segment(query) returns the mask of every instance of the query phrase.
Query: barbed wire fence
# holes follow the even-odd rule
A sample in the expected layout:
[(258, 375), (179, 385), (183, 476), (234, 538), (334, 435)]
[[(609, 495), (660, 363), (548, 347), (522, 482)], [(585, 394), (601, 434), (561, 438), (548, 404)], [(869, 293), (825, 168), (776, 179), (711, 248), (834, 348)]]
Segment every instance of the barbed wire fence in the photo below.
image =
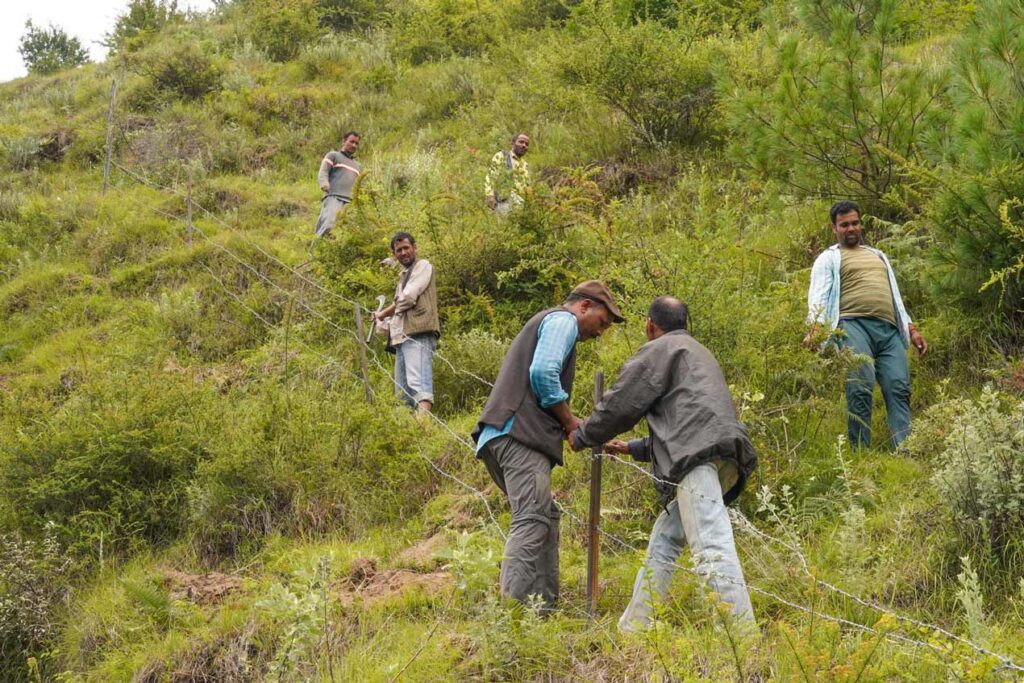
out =
[[(736, 508), (727, 508), (735, 525), (768, 548), (772, 545), (783, 548), (796, 558), (803, 573), (814, 585), (879, 614), (966, 647), (978, 655), (994, 658), (1001, 664), (999, 668), (1024, 674), (1024, 667), (1009, 657), (933, 623), (905, 615), (875, 601), (864, 598), (820, 578), (813, 572), (795, 537), (789, 542), (761, 530)], [(711, 576), (736, 585), (742, 585), (752, 592), (797, 611), (919, 650), (923, 648), (947, 657), (950, 651), (933, 642), (922, 640), (892, 629), (882, 630), (802, 604), (747, 581), (742, 583), (727, 575), (714, 572), (702, 574), (692, 567), (671, 562), (673, 568), (693, 575), (702, 581)], [(369, 312), (374, 312), (357, 301), (327, 288), (272, 254), (229, 223), (172, 186), (163, 186), (112, 161), (115, 167), (136, 181), (162, 192), (169, 192), (188, 201), (206, 216), (240, 238), (262, 255), (317, 291)], [(302, 294), (284, 287), (209, 234), (193, 221), (194, 232), (273, 289), (294, 302), (313, 317), (323, 322), (336, 334), (362, 341), (356, 331), (340, 325), (310, 304)], [(435, 472), (464, 488), (482, 501), (489, 517), (489, 524), (502, 539), (507, 538), (484, 492), (443, 468), (418, 450), (417, 455), (425, 460)], [(687, 490), (691, 495), (720, 504), (725, 505), (679, 483), (665, 480), (636, 464), (608, 452), (598, 456), (638, 472), (644, 477), (636, 477), (639, 486), (645, 477), (653, 482)], [(203, 267), (235, 302), (271, 331), (278, 327), (245, 303), (205, 262)], [(475, 454), (475, 445), (433, 412), (424, 413), (454, 440)], [(598, 532), (611, 543), (631, 553), (638, 553), (644, 550), (598, 525)], [(493, 387), (493, 383), (459, 366), (435, 351), (434, 355), (456, 373), (477, 380), (484, 386)], [(299, 339), (297, 343), (326, 362), (349, 368), (346, 364)], [(381, 373), (390, 378), (393, 371), (382, 362), (376, 350), (369, 348), (369, 358)], [(573, 523), (585, 529), (587, 522), (556, 500), (561, 512)], [(167, 219), (188, 223), (186, 219), (145, 204), (137, 204)], [(360, 379), (352, 370), (353, 378)]]

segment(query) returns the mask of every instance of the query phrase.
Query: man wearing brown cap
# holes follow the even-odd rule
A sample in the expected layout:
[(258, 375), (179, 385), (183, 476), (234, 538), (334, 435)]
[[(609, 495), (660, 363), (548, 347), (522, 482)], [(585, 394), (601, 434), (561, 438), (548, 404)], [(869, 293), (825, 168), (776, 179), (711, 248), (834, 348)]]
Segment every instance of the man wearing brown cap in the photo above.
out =
[(581, 423), (568, 406), (574, 378), (577, 342), (599, 337), (614, 322), (624, 321), (611, 293), (603, 283), (593, 280), (578, 285), (561, 306), (544, 310), (530, 318), (510, 346), (473, 436), (477, 446), (477, 457), (483, 460), (496, 484), (508, 495), (512, 515), (511, 526), (504, 552), (500, 580), (502, 594), (526, 603), (531, 595), (538, 596), (547, 608), (553, 606), (559, 595), (558, 554), (560, 513), (551, 494), (551, 472), (554, 465), (563, 464), (562, 441)]

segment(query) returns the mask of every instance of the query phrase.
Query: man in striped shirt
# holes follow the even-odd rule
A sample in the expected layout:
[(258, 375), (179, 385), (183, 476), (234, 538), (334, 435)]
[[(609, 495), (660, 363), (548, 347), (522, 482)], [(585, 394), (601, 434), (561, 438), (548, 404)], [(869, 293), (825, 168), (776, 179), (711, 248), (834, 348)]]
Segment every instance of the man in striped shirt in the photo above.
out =
[(624, 321), (611, 293), (603, 283), (593, 280), (578, 285), (560, 307), (543, 310), (528, 320), (509, 348), (473, 436), (477, 446), (477, 457), (483, 460), (493, 480), (509, 498), (512, 520), (502, 562), (500, 580), (502, 594), (524, 603), (535, 595), (549, 608), (559, 597), (558, 553), (560, 512), (551, 495), (551, 472), (554, 466), (563, 463), (562, 442), (581, 422), (570, 410), (569, 401), (574, 379), (577, 342), (599, 337), (614, 322)]
[(341, 150), (328, 152), (322, 160), (318, 175), (318, 181), (321, 189), (325, 194), (315, 229), (317, 237), (323, 237), (329, 233), (335, 224), (339, 210), (352, 200), (354, 187), (361, 173), (360, 163), (354, 158), (360, 142), (360, 135), (354, 131), (344, 133)]

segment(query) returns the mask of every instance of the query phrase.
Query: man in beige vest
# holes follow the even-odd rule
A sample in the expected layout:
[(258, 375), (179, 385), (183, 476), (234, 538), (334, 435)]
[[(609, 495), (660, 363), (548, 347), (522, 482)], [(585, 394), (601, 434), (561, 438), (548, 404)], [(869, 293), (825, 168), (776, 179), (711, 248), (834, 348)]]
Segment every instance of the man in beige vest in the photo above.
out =
[(393, 303), (373, 316), (376, 323), (386, 328), (389, 335), (389, 346), (396, 353), (395, 383), (400, 399), (410, 407), (421, 412), (430, 412), (433, 404), (432, 358), (440, 331), (434, 270), (427, 259), (418, 259), (415, 238), (410, 233), (402, 231), (395, 234), (391, 241), (392, 256), (402, 267)]

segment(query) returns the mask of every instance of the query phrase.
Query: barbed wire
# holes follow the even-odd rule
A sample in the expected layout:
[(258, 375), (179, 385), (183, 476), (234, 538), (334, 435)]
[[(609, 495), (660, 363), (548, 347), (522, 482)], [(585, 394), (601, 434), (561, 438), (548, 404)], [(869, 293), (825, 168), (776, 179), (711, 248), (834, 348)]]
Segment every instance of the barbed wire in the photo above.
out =
[(1024, 668), (1016, 664), (1013, 660), (939, 626), (901, 614), (876, 602), (865, 599), (818, 577), (812, 572), (805, 556), (798, 546), (786, 542), (759, 529), (744, 515), (738, 510), (728, 507), (721, 501), (703, 495), (684, 485), (680, 482), (674, 482), (663, 479), (629, 461), (622, 459), (611, 453), (602, 453), (597, 456), (632, 467), (656, 483), (684, 490), (705, 500), (725, 506), (734, 520), (737, 520), (754, 535), (763, 541), (778, 544), (792, 552), (800, 561), (802, 571), (816, 584), (853, 601), (862, 606), (922, 629), (930, 630), (972, 648), (978, 653), (998, 659), (1003, 665), (1018, 671), (1024, 672)]
[[(375, 313), (374, 309), (368, 308), (360, 303), (322, 285), (313, 279), (308, 277), (296, 268), (266, 251), (263, 247), (216, 214), (187, 195), (183, 195), (179, 189), (173, 186), (165, 186), (134, 172), (115, 162), (111, 162), (114, 166), (134, 179), (155, 189), (168, 191), (190, 202), (207, 216), (233, 233), (249, 244), (267, 258), (283, 267), (305, 283), (310, 285), (319, 291), (354, 306), (358, 306), (364, 312), (371, 314)], [(458, 368), (448, 359), (435, 349), (431, 349), (432, 354), (443, 362), (455, 373), (470, 377), (488, 386), (493, 388), (493, 383), (470, 371)], [(421, 342), (410, 337), (406, 339), (420, 346), (426, 346)], [(169, 217), (173, 216), (152, 207), (157, 212)]]
[[(734, 519), (739, 519), (744, 527), (764, 542), (776, 543), (788, 549), (799, 558), (803, 569), (815, 583), (860, 605), (922, 629), (933, 631), (970, 648), (979, 654), (995, 658), (1004, 668), (1023, 673), (1024, 668), (1008, 657), (953, 633), (939, 626), (903, 615), (877, 603), (867, 600), (817, 577), (811, 573), (805, 557), (796, 545), (788, 543), (760, 530), (742, 514), (735, 512)], [(793, 609), (859, 630), (883, 636), (887, 639), (927, 648), (944, 653), (937, 645), (919, 640), (891, 631), (883, 631), (794, 602), (773, 592), (718, 572), (699, 573), (694, 569), (683, 565), (655, 560), (664, 565), (680, 569), (699, 577), (713, 576), (734, 585), (743, 587)], [(194, 205), (252, 245), (262, 254), (318, 289), (365, 310), (359, 303), (323, 287), (275, 257), (211, 212), (193, 201)], [(283, 288), (225, 246), (216, 241), (198, 226), (192, 224), (196, 232), (272, 287), (290, 297), (296, 294)], [(507, 537), (497, 520), (483, 492), (440, 467), (424, 454), (416, 453), (441, 474), (471, 491), (483, 501), (492, 523), (503, 538)], [(662, 479), (638, 466), (609, 453), (603, 453), (598, 456), (632, 467), (657, 483), (684, 489), (706, 500), (719, 502), (680, 484)], [(337, 324), (309, 305), (302, 299), (292, 299), (303, 308), (338, 332), (352, 336), (360, 341), (356, 332)], [(475, 446), (432, 412), (426, 412), (428, 416), (454, 438), (475, 453)], [(639, 548), (607, 531), (599, 524), (597, 528), (600, 534), (635, 553)], [(120, 170), (148, 185), (161, 189), (168, 189), (180, 196), (180, 192), (172, 188), (163, 188), (140, 178), (127, 169), (115, 163)], [(375, 350), (368, 349), (375, 365), (390, 377), (391, 371), (381, 363)], [(560, 510), (574, 522), (587, 524), (555, 499)], [(238, 301), (267, 326), (275, 326), (235, 297)], [(154, 207), (148, 207), (163, 216), (182, 221), (186, 219), (159, 210)], [(494, 385), (472, 373), (462, 372), (489, 386)], [(441, 357), (454, 371), (461, 372), (450, 361)], [(214, 272), (203, 264), (210, 274)], [(227, 290), (226, 285), (214, 275)]]
[[(217, 242), (198, 226), (192, 225), (198, 234), (269, 285), (327, 324), (337, 332), (350, 335), (359, 343), (361, 341), (356, 331), (341, 326), (306, 303), (303, 299), (295, 298), (295, 293), (282, 287), (243, 259), (228, 247)], [(416, 455), (424, 460), (438, 473), (462, 486), (476, 495), (483, 503), (490, 519), (499, 535), (505, 540), (507, 537), (487, 499), (485, 494), (455, 475), (445, 470), (424, 454), (417, 450)], [(462, 443), (467, 443), (463, 438), (431, 412), (425, 413), (446, 428), (449, 433)], [(390, 377), (392, 373), (381, 363), (373, 349), (367, 348), (377, 366)], [(272, 328), (275, 326), (242, 302), (239, 298), (234, 298), (265, 324)], [(230, 293), (229, 287), (205, 264), (201, 265)], [(337, 360), (318, 352), (321, 357), (337, 362)], [(174, 217), (178, 220), (184, 220), (179, 217)]]

